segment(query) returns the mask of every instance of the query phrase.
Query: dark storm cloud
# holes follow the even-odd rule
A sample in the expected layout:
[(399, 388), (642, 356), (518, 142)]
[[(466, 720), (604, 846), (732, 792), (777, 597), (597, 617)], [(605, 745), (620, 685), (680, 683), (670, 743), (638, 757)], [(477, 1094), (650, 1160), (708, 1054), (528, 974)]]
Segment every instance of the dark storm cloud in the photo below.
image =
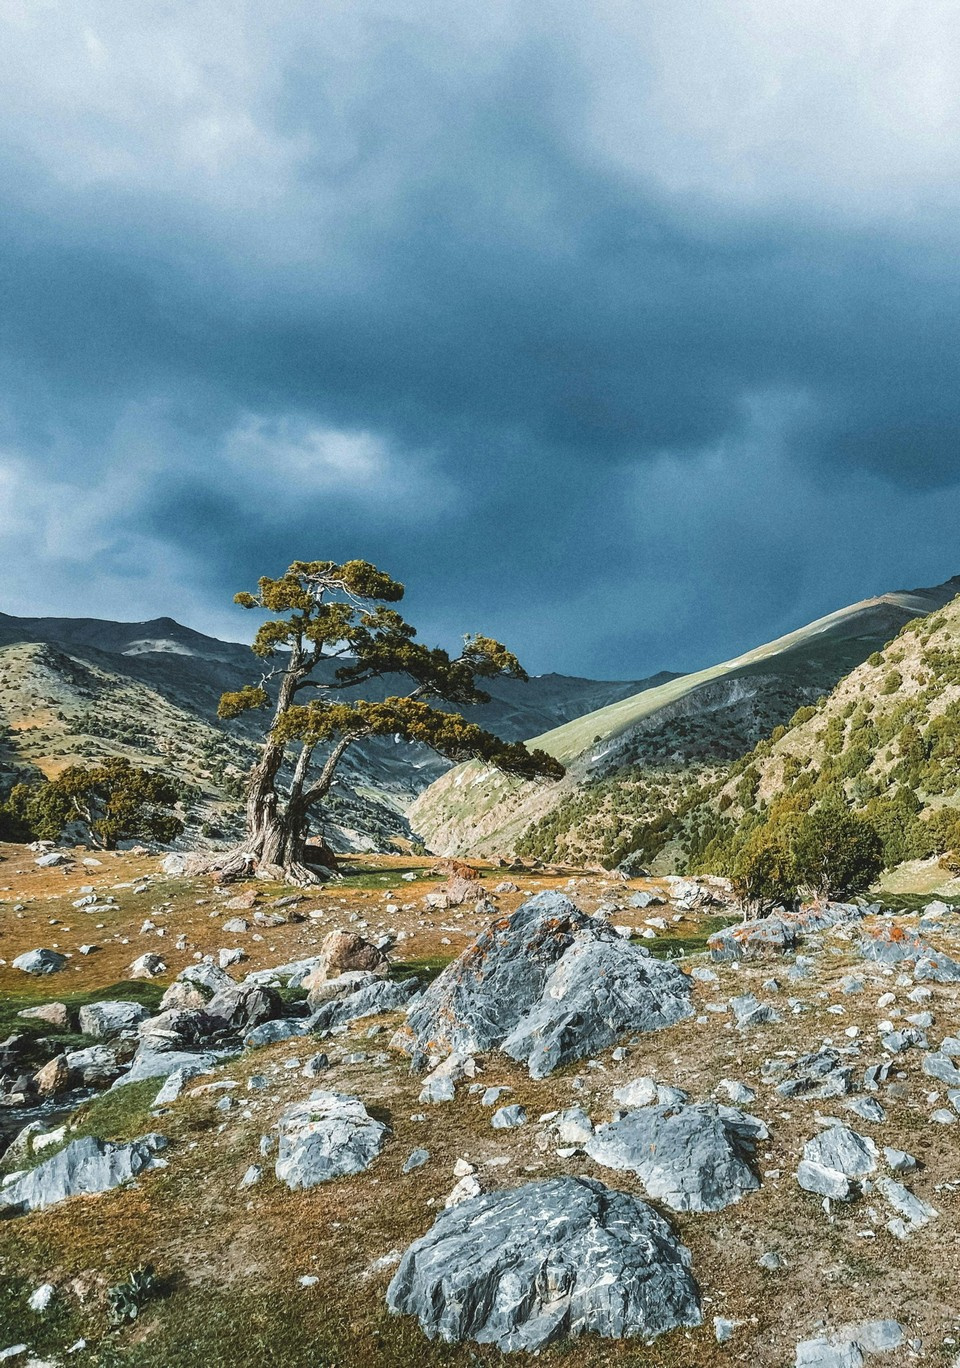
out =
[[(429, 27), (397, 22), (372, 38), (346, 29), (337, 63), (319, 41), (268, 45), (260, 55), (268, 77), (246, 103), (265, 144), (256, 163), (218, 170), (199, 188), (163, 139), (114, 174), (70, 179), (47, 144), (34, 157), (12, 138), (0, 170), (12, 191), (0, 216), (0, 412), (8, 464), (0, 536), (22, 567), (8, 610), (177, 614), (230, 631), (219, 605), (237, 588), (301, 555), (365, 555), (405, 578), (425, 633), (445, 637), (479, 626), (508, 636), (536, 667), (622, 675), (707, 663), (863, 594), (955, 573), (960, 400), (956, 325), (960, 279), (953, 240), (908, 215), (802, 213), (780, 201), (682, 193), (579, 140), (571, 131), (587, 119), (597, 75), (554, 35), (522, 30), (478, 54), (459, 33), (447, 51)], [(70, 578), (62, 591), (47, 582), (45, 567)]]

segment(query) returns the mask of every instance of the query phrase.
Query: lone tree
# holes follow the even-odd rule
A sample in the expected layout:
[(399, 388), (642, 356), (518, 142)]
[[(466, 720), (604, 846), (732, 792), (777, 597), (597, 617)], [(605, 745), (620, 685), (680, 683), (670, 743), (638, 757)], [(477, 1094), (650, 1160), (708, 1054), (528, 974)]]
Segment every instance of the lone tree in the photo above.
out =
[[(475, 757), (522, 778), (556, 780), (565, 773), (561, 764), (543, 751), (528, 751), (521, 742), (509, 743), (437, 704), (467, 705), (490, 701), (476, 681), (503, 677), (528, 679), (515, 656), (499, 643), (484, 636), (467, 636), (459, 657), (417, 643), (415, 629), (394, 609), (387, 606), (403, 598), (404, 587), (367, 562), (295, 561), (281, 578), (260, 578), (258, 594), (238, 593), (234, 601), (246, 609), (263, 608), (275, 616), (261, 624), (251, 649), (271, 666), (258, 684), (223, 694), (217, 713), (226, 720), (253, 709), (274, 708), (259, 759), (250, 772), (246, 801), (246, 832), (244, 842), (221, 863), (224, 877), (250, 873), (304, 885), (321, 881), (331, 856), (307, 844), (310, 818), (326, 798), (344, 754), (352, 744), (372, 737), (389, 735), (424, 744), (454, 762)], [(380, 700), (344, 696), (344, 692), (387, 677), (408, 679), (410, 691)], [(282, 781), (288, 748), (296, 749), (288, 785)], [(274, 702), (266, 685), (276, 680)], [(328, 662), (340, 662), (331, 672)]]
[(121, 839), (140, 838), (169, 842), (182, 832), (184, 824), (172, 810), (182, 797), (176, 785), (164, 775), (137, 767), (124, 757), (108, 757), (94, 767), (70, 766), (54, 779), (35, 787), (24, 784), (14, 785), (7, 803), (0, 806), (0, 832), (7, 824), (18, 832), (18, 839), (59, 839), (66, 826), (78, 821), (87, 828), (94, 845), (113, 850)]

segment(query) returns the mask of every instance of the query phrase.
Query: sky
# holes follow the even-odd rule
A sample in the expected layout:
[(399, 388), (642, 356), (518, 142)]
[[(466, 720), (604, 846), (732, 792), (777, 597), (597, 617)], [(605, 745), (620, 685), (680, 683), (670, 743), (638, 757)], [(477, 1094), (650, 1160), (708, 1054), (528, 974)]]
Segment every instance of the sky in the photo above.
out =
[(406, 608), (425, 639), (450, 646), (470, 630), (501, 637), (529, 668), (621, 679), (712, 664), (863, 596), (944, 581), (960, 568), (960, 8), (937, 0), (484, 0), (270, 1), (0, 0), (0, 611), (141, 620), (162, 614), (234, 640), (251, 627), (231, 596), (296, 559), (370, 559), (407, 584)]

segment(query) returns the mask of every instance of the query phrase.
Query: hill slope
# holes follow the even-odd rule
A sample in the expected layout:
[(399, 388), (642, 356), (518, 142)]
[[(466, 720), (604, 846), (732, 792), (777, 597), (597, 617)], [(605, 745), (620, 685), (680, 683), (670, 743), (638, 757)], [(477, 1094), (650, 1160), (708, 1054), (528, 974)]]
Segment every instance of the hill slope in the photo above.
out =
[[(252, 757), (263, 719), (251, 714), (224, 725), (215, 716), (220, 693), (256, 678), (258, 665), (247, 646), (206, 636), (165, 617), (133, 624), (88, 618), (19, 618), (0, 613), (0, 724), (5, 728), (0, 754), (0, 786), (19, 776), (52, 775), (70, 763), (119, 754), (151, 767), (163, 767), (194, 794), (193, 840), (202, 828), (213, 839), (230, 836), (237, 828), (242, 779)], [(403, 813), (415, 796), (449, 766), (429, 750), (395, 745), (386, 739), (348, 751), (333, 798), (335, 828), (328, 834), (335, 847), (384, 848), (393, 837), (414, 837)], [(635, 693), (639, 684), (661, 682), (672, 677), (664, 673), (649, 681), (597, 681), (551, 674), (524, 683), (508, 680), (491, 683), (492, 702), (469, 711), (475, 720), (511, 741)], [(403, 687), (403, 682), (385, 677), (378, 690), (382, 697)]]
[(533, 738), (529, 744), (544, 748), (568, 764), (568, 778), (550, 787), (517, 783), (478, 765), (461, 766), (440, 779), (414, 803), (409, 816), (431, 848), (443, 853), (505, 854), (513, 852), (578, 861), (623, 856), (631, 847), (631, 839), (663, 810), (684, 805), (727, 764), (791, 717), (798, 707), (815, 700), (911, 621), (948, 603), (960, 589), (960, 576), (933, 588), (889, 593), (853, 604), (731, 660), (642, 691)]

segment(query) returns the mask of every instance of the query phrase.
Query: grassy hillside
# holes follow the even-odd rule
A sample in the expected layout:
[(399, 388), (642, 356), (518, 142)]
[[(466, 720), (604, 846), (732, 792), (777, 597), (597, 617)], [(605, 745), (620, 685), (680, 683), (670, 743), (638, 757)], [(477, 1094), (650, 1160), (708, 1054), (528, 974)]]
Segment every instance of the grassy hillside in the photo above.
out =
[[(960, 586), (960, 578), (931, 589), (900, 591), (854, 604), (724, 663), (647, 689), (536, 737), (530, 742), (561, 758), (571, 771), (564, 783), (547, 787), (518, 784), (477, 765), (465, 765), (439, 779), (411, 807), (410, 819), (432, 849), (445, 853), (523, 854), (568, 861), (613, 863), (631, 849), (663, 850), (665, 833), (677, 834), (676, 812), (683, 813), (731, 762), (790, 719), (799, 706), (812, 703), (911, 621), (950, 602)], [(653, 833), (646, 831), (650, 823), (661, 823)]]

